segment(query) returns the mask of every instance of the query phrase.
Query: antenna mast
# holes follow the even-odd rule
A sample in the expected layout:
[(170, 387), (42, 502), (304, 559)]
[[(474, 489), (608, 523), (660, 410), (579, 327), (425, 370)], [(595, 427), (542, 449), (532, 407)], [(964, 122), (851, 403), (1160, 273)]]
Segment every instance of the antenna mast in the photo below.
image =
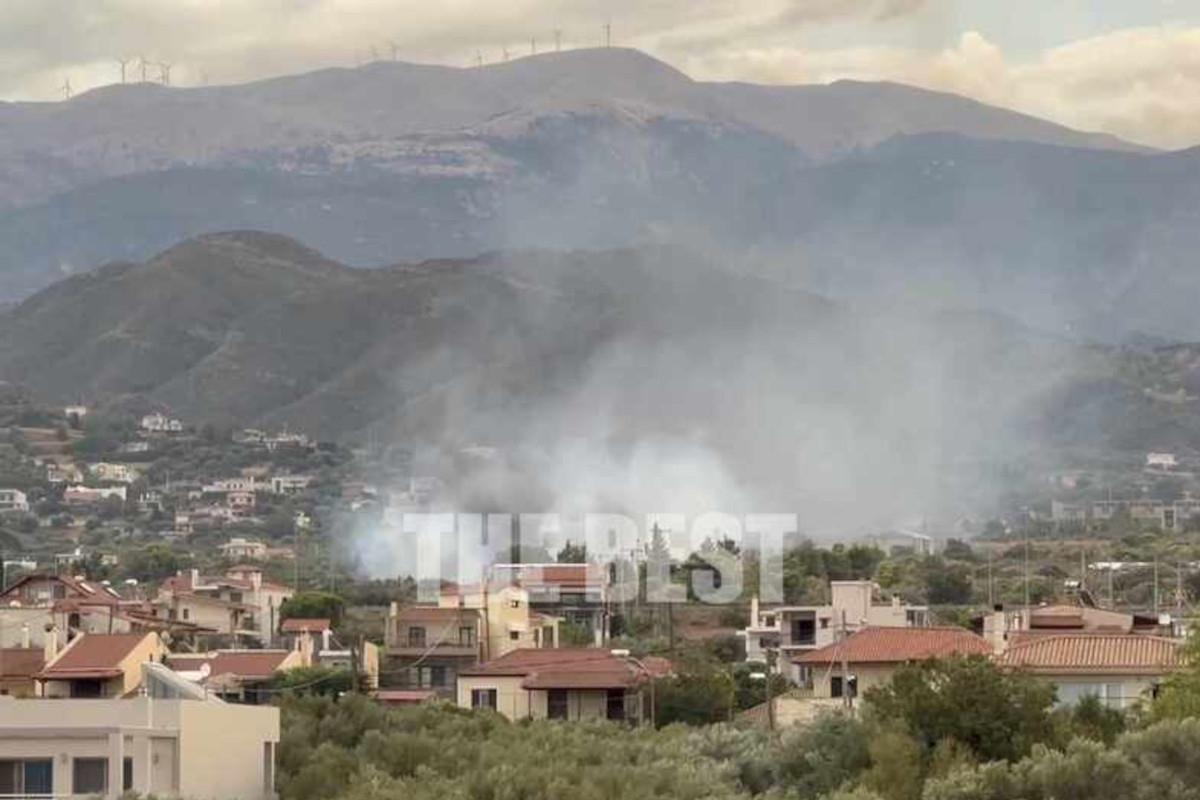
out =
[(611, 20), (606, 23), (604, 27), (605, 35), (605, 48), (611, 48), (611, 42), (612, 26)]
[(118, 58), (117, 61), (120, 66), (121, 82), (123, 86), (126, 82), (126, 69), (129, 59), (122, 58)]
[(171, 86), (170, 77), (170, 73), (172, 66), (170, 63), (160, 62), (159, 65), (161, 82), (163, 86)]
[(61, 88), (65, 99), (68, 100), (72, 97), (72, 89), (69, 77), (65, 79), (64, 85)]

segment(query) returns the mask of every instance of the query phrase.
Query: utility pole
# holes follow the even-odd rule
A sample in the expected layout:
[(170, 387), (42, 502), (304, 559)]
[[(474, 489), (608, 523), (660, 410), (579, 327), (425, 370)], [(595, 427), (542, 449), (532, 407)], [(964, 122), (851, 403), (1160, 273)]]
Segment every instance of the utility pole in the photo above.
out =
[(611, 48), (611, 35), (612, 29), (611, 20), (605, 24), (604, 28), (605, 36), (605, 48)]
[(1157, 554), (1155, 557), (1153, 575), (1154, 575), (1153, 594), (1153, 611), (1157, 618), (1160, 608), (1159, 585), (1159, 560)]
[[(852, 710), (853, 704), (848, 666), (848, 661), (844, 647), (840, 647), (843, 702), (845, 708), (848, 712)], [(844, 642), (847, 637), (846, 616), (844, 608), (841, 612), (841, 641)]]
[(1028, 532), (1026, 532), (1024, 544), (1024, 604), (1027, 610), (1030, 608), (1030, 596), (1029, 547), (1029, 541)]
[(776, 727), (775, 702), (773, 687), (773, 676), (776, 659), (776, 651), (768, 647), (767, 652), (766, 686), (768, 729), (774, 731)]
[(995, 608), (994, 586), (993, 575), (993, 565), (994, 553), (990, 547), (988, 551), (987, 576), (988, 598), (988, 606), (990, 610)]

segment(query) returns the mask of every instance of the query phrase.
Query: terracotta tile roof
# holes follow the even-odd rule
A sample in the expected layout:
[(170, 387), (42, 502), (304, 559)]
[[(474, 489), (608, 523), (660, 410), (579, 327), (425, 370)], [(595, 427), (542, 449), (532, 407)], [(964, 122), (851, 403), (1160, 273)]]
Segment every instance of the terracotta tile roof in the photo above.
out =
[(305, 631), (312, 633), (319, 633), (323, 631), (332, 629), (332, 623), (330, 619), (326, 618), (290, 618), (282, 622), (280, 629), (282, 633), (301, 633)]
[(39, 678), (49, 680), (88, 677), (114, 677), (122, 674), (120, 665), (136, 647), (152, 634), (83, 634), (78, 637), (39, 673)]
[(98, 583), (66, 576), (43, 574), (29, 574), (22, 577), (6, 588), (0, 596), (14, 595), (18, 589), (28, 583), (36, 581), (46, 581), (62, 585), (69, 594), (67, 598), (61, 598), (53, 602), (56, 606), (68, 600), (83, 605), (96, 605), (111, 606), (120, 603), (120, 595), (111, 588)]
[(270, 678), (278, 670), (293, 651), (285, 650), (226, 650), (213, 653), (196, 655), (170, 656), (167, 660), (167, 665), (173, 670), (180, 672), (200, 671), (207, 664), (209, 671), (206, 680), (212, 680), (222, 676), (228, 676), (243, 680), (264, 680)]
[(1070, 634), (1054, 636), (1039, 636), (1022, 638), (997, 657), (997, 662), (1003, 666), (1026, 669), (1035, 672), (1058, 674), (1094, 673), (1099, 674), (1162, 674), (1182, 663), (1181, 642), (1172, 639), (1134, 634)]
[(842, 641), (813, 651), (795, 656), (793, 662), (799, 664), (830, 664), (844, 660), (850, 663), (886, 663), (919, 661), (955, 655), (990, 655), (993, 651), (985, 640), (965, 629), (953, 627), (905, 628), (871, 627), (857, 631)]
[[(579, 689), (626, 688), (645, 680), (647, 675), (640, 667), (603, 649), (593, 648), (570, 649), (519, 649), (484, 664), (459, 672), (465, 676), (496, 676), (523, 677), (522, 686), (527, 689), (574, 688)], [(658, 676), (669, 674), (671, 666), (665, 659), (650, 657), (641, 660), (651, 675)]]
[(41, 671), (45, 663), (43, 650), (39, 648), (9, 648), (0, 650), (0, 679), (31, 678)]

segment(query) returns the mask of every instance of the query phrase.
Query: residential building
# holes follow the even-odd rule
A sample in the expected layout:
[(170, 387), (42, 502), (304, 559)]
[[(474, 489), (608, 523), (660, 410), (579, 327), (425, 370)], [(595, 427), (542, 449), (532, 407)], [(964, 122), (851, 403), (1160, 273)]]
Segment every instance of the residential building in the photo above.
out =
[[(30, 646), (26, 636), (26, 646), (18, 648), (0, 648), (0, 696), (23, 697), (32, 697), (36, 695), (36, 684), (35, 677), (45, 666), (45, 653), (43, 648)], [(0, 795), (4, 791), (0, 789)]]
[(140, 477), (138, 471), (126, 464), (101, 462), (92, 464), (88, 467), (93, 479), (104, 482), (132, 484)]
[(229, 637), (250, 637), (267, 645), (273, 641), (279, 620), (279, 607), (294, 594), (290, 588), (267, 581), (259, 568), (245, 564), (229, 569), (224, 576), (201, 576), (197, 569), (181, 572), (163, 582), (152, 604), (155, 615), (163, 619), (184, 621), (207, 628)]
[(22, 491), (15, 489), (6, 489), (0, 489), (0, 513), (10, 512), (25, 513), (29, 512), (29, 505), (27, 495)]
[(1124, 709), (1154, 694), (1162, 680), (1175, 668), (1184, 662), (1180, 640), (1126, 633), (1068, 633), (1059, 635), (1028, 635), (1020, 637), (997, 657), (997, 663), (1006, 668), (1019, 669), (1053, 683), (1057, 690), (1057, 702), (1062, 705), (1073, 705), (1085, 696), (1096, 696), (1110, 708)]
[(39, 696), (62, 698), (124, 698), (138, 689), (142, 679), (142, 665), (148, 662), (162, 662), (168, 651), (157, 633), (139, 634), (84, 634), (75, 638), (59, 653), (52, 655), (52, 648), (47, 648), (45, 667), (35, 676)]
[(653, 678), (669, 674), (670, 664), (661, 658), (636, 659), (624, 658), (599, 648), (548, 650), (515, 650), (501, 657), (460, 672), (457, 682), (457, 704), (463, 708), (488, 708), (510, 719), (548, 719), (571, 720), (605, 719), (638, 722), (649, 718), (650, 708), (642, 690)]
[(55, 484), (78, 484), (82, 482), (84, 477), (81, 471), (72, 464), (66, 464), (48, 463), (46, 466), (46, 478), (48, 483)]
[(494, 659), (515, 649), (542, 648), (555, 648), (560, 641), (559, 624), (561, 619), (533, 610), (530, 592), (523, 587), (513, 586), (488, 587), (479, 584), (449, 588), (442, 591), (439, 597), (439, 607), (447, 609), (462, 608), (484, 611), (484, 632), (482, 660)]
[(797, 669), (800, 685), (809, 690), (816, 699), (856, 697), (873, 687), (888, 684), (898, 668), (905, 664), (958, 655), (990, 656), (993, 650), (984, 639), (963, 628), (946, 627), (905, 628), (901, 627), (866, 627), (850, 634), (844, 638), (817, 649), (792, 655), (791, 660)]
[(86, 417), (89, 413), (89, 409), (86, 405), (76, 404), (63, 407), (63, 415), (68, 419), (73, 419), (77, 422)]
[(483, 660), (483, 642), (487, 640), (483, 611), (476, 609), (419, 606), (400, 609), (393, 603), (385, 634), (385, 653), (389, 673), (397, 676), (390, 682), (394, 687), (432, 689), (448, 697), (453, 695), (457, 673)]
[(180, 420), (171, 418), (161, 413), (154, 413), (143, 417), (139, 425), (143, 431), (151, 433), (178, 433), (183, 431), (183, 424)]
[[(767, 661), (767, 651), (778, 647), (783, 655), (785, 666), (792, 656), (822, 648), (853, 632), (869, 627), (898, 628), (927, 626), (929, 622), (928, 606), (904, 604), (897, 594), (885, 602), (881, 598), (881, 588), (872, 581), (855, 581), (833, 581), (830, 585), (830, 603), (825, 605), (785, 606), (760, 610), (757, 601), (752, 602), (750, 624), (741, 634), (746, 640), (747, 661)], [(789, 677), (797, 681), (799, 677), (794, 671)]]
[(269, 483), (271, 493), (282, 495), (295, 495), (304, 492), (309, 486), (312, 480), (311, 476), (303, 475), (281, 475), (271, 477)]
[(1090, 605), (1074, 605), (1059, 604), (1027, 608), (1005, 609), (1000, 608), (976, 618), (973, 622), (973, 629), (987, 640), (996, 652), (1004, 651), (1014, 641), (1036, 635), (1058, 635), (1067, 633), (1140, 634), (1170, 637), (1173, 633), (1173, 622), (1168, 617), (1124, 612), (1098, 608)]
[(231, 560), (251, 559), (255, 560), (265, 558), (267, 547), (264, 543), (239, 537), (235, 537), (219, 547), (222, 557)]
[[(230, 491), (225, 496), (225, 502), (226, 506), (239, 516), (247, 516), (252, 515), (256, 507), (257, 501), (257, 496), (255, 491)], [(250, 556), (234, 555), (230, 557), (238, 558), (249, 557)]]
[(611, 618), (609, 603), (610, 574), (606, 568), (598, 564), (579, 563), (575, 564), (496, 564), (491, 569), (491, 582), (493, 586), (519, 586), (528, 592), (530, 606), (533, 610), (585, 628), (591, 633), (594, 643), (598, 646), (607, 642), (611, 631)]
[(121, 597), (112, 587), (75, 577), (33, 573), (22, 576), (0, 593), (0, 646), (14, 646), (30, 634), (35, 645), (41, 642), (50, 629), (62, 645), (80, 633), (132, 632), (131, 624), (123, 613)]
[(86, 505), (99, 503), (114, 497), (125, 503), (127, 496), (127, 486), (121, 486), (99, 487), (71, 486), (66, 489), (63, 496), (63, 501), (69, 505)]
[(268, 800), (274, 799), (275, 750), (279, 739), (279, 711), (275, 708), (250, 708), (210, 700), (169, 697), (118, 699), (19, 699), (0, 696), (0, 797), (118, 797), (128, 792), (142, 796)]
[(1173, 453), (1148, 453), (1146, 457), (1146, 468), (1153, 470), (1172, 470), (1179, 466), (1176, 457)]
[(311, 665), (311, 652), (300, 649), (258, 649), (254, 650), (221, 650), (203, 653), (170, 655), (165, 662), (168, 667), (182, 677), (199, 685), (208, 692), (223, 699), (236, 702), (254, 704), (268, 701), (269, 695), (263, 692), (264, 686), (279, 672)]

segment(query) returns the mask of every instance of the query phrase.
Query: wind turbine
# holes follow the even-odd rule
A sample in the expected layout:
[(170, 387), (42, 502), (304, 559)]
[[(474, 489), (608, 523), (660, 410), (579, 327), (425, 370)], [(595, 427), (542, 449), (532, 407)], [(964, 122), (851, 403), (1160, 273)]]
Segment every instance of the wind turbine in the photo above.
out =
[(388, 40), (388, 44), (390, 48), (392, 56), (392, 61), (395, 62), (398, 60), (398, 53), (399, 47), (394, 40)]
[(502, 58), (504, 62), (508, 62), (510, 58), (510, 53), (506, 46), (502, 50)]
[(554, 29), (555, 48), (555, 52), (561, 52), (562, 29)]
[(121, 84), (126, 84), (126, 67), (130, 60), (123, 58), (119, 58), (115, 60), (120, 65), (121, 79)]
[(164, 62), (160, 62), (158, 65), (160, 70), (160, 78), (163, 86), (170, 86), (170, 73), (172, 66), (172, 64)]
[(139, 57), (141, 76), (141, 83), (147, 83), (147, 70), (150, 63), (144, 55)]
[(64, 85), (60, 89), (63, 93), (65, 99), (69, 100), (72, 96), (72, 89), (69, 77), (65, 79)]

